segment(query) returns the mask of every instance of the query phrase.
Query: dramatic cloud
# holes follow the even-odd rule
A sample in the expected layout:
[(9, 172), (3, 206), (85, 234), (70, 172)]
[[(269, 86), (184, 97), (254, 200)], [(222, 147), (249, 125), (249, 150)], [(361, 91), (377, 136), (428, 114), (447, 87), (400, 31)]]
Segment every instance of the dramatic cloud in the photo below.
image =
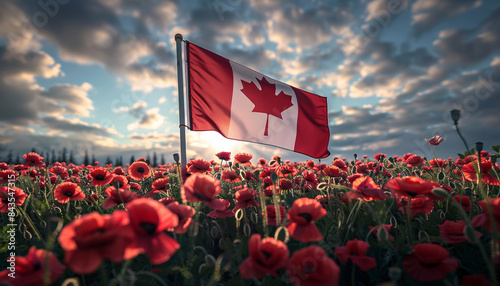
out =
[(415, 27), (416, 34), (421, 34), (447, 19), (477, 7), (481, 6), (482, 2), (481, 0), (442, 0), (438, 1), (428, 0), (418, 0), (413, 3), (411, 10), (413, 19), (412, 23)]

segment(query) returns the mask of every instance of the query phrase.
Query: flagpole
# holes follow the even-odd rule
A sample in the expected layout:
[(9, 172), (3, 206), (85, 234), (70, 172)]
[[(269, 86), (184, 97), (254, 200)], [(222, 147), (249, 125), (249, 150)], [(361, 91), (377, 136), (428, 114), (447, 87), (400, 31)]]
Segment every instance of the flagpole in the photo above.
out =
[(187, 162), (186, 161), (186, 140), (185, 131), (186, 127), (185, 122), (184, 92), (183, 75), (183, 71), (182, 64), (183, 66), (182, 55), (182, 47), (181, 45), (183, 40), (183, 36), (179, 33), (175, 35), (177, 55), (177, 64), (178, 86), (179, 115), (180, 140), (181, 165), (181, 167), (185, 166)]

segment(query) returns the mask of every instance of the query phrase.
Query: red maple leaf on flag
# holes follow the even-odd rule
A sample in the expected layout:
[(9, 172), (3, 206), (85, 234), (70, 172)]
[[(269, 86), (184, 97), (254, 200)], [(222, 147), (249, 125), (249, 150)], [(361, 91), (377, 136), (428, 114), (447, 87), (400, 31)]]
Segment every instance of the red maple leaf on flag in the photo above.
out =
[(292, 96), (286, 94), (282, 91), (276, 96), (276, 88), (275, 84), (272, 84), (263, 76), (262, 80), (256, 78), (262, 89), (258, 89), (254, 82), (247, 82), (242, 80), (243, 89), (240, 89), (254, 105), (252, 112), (263, 113), (267, 114), (266, 124), (264, 132), (264, 136), (268, 136), (268, 129), (269, 115), (272, 115), (283, 120), (281, 113), (292, 106)]

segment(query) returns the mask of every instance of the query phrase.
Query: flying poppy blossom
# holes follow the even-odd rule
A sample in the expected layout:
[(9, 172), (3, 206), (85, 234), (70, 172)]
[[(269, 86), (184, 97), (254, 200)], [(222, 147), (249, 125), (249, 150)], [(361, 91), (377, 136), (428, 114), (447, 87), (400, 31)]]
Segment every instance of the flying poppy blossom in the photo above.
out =
[(65, 256), (64, 260), (67, 266), (76, 273), (81, 274), (88, 274), (96, 271), (104, 260), (108, 259), (118, 263), (124, 260), (132, 258), (139, 254), (139, 250), (130, 244), (135, 240), (134, 234), (127, 226), (129, 222), (128, 216), (126, 211), (116, 211), (111, 215), (102, 215), (96, 212), (85, 215), (71, 222), (62, 229), (57, 240), (65, 252)]
[(92, 180), (92, 185), (95, 186), (103, 186), (109, 184), (112, 180), (114, 175), (111, 173), (106, 169), (102, 167), (97, 167), (89, 173), (89, 175)]
[(425, 195), (431, 192), (434, 187), (432, 181), (427, 181), (418, 177), (414, 176), (408, 176), (401, 178), (397, 177), (388, 181), (384, 186), (385, 188), (389, 189), (393, 196), (393, 197), (400, 198), (404, 197), (406, 198), (410, 197), (411, 198), (420, 195)]
[(223, 203), (225, 204), (225, 209), (219, 209), (221, 210), (216, 209), (207, 214), (207, 216), (214, 218), (215, 217), (231, 217), (235, 216), (235, 213), (231, 210), (229, 209), (230, 203), (228, 200), (222, 199), (216, 199)]
[(128, 172), (132, 179), (139, 181), (144, 178), (148, 178), (151, 176), (150, 167), (146, 162), (140, 161), (136, 161), (130, 165)]
[(21, 189), (16, 187), (12, 187), (4, 186), (0, 188), (0, 212), (8, 213), (9, 211), (9, 204), (13, 203), (18, 206), (22, 206), (25, 200), (28, 195)]
[(375, 183), (371, 177), (367, 176), (365, 177), (361, 177), (356, 179), (352, 184), (352, 189), (357, 192), (348, 191), (347, 195), (352, 199), (364, 200), (363, 199), (368, 201), (373, 200), (383, 200), (388, 197), (380, 187)]
[(312, 245), (296, 251), (295, 251), (287, 262), (286, 269), (286, 274), (293, 286), (338, 286), (340, 275), (340, 269), (333, 259), (329, 258), (324, 249), (316, 245)]
[(180, 248), (180, 245), (171, 237), (163, 231), (177, 227), (179, 221), (178, 216), (173, 213), (166, 207), (157, 201), (145, 198), (140, 198), (129, 203), (127, 206), (130, 224), (136, 237), (134, 246), (138, 247), (142, 252), (148, 256), (151, 264), (160, 264), (168, 261), (173, 254)]
[(104, 192), (104, 193), (107, 197), (104, 201), (102, 205), (103, 209), (108, 209), (121, 204), (125, 204), (139, 197), (140, 196), (136, 193), (128, 189), (115, 189), (117, 188), (113, 186), (109, 186)]
[(444, 248), (442, 246), (430, 243), (420, 243), (411, 247), (414, 251), (406, 255), (402, 263), (403, 268), (408, 275), (417, 281), (422, 282), (429, 282), (442, 280), (450, 273), (455, 271), (458, 266), (458, 260), (450, 257), (448, 251)]
[(234, 208), (233, 207), (233, 212), (235, 212), (239, 209), (247, 208), (253, 206), (259, 207), (261, 205), (255, 201), (255, 196), (257, 192), (256, 190), (249, 188), (244, 188), (236, 192), (235, 196), (236, 204)]
[(437, 135), (435, 135), (435, 136), (429, 139), (424, 139), (431, 145), (432, 145), (436, 146), (443, 142), (445, 139)]
[(280, 222), (278, 224), (277, 219), (276, 207), (273, 205), (268, 205), (266, 206), (267, 220), (267, 224), (269, 225), (276, 226), (280, 224), (284, 219), (286, 215), (286, 211), (284, 207), (281, 205), (279, 205), (280, 218)]
[[(491, 161), (481, 157), (480, 172), (481, 170), (481, 182), (491, 185), (500, 185), (500, 181), (490, 174), (489, 173), (493, 166)], [(473, 182), (477, 181), (477, 176), (476, 169), (473, 167), (477, 166), (477, 160), (466, 164), (461, 168), (465, 178), (469, 181), (473, 181)]]
[[(54, 253), (42, 249), (38, 249), (33, 245), (29, 250), (26, 256), (15, 256), (15, 271), (11, 272), (11, 270), (7, 269), (0, 272), (0, 283), (5, 283), (9, 285), (44, 285), (45, 280), (50, 284), (55, 283), (58, 278), (64, 273), (66, 268), (57, 258)], [(9, 276), (10, 273), (15, 273), (15, 277), (13, 278)]]
[(287, 215), (289, 221), (286, 226), (291, 235), (294, 239), (305, 243), (309, 242), (322, 240), (323, 236), (316, 226), (313, 221), (323, 217), (327, 212), (317, 200), (308, 198), (299, 198), (294, 201), (292, 207), (288, 210)]
[(246, 153), (239, 153), (235, 155), (234, 158), (235, 163), (246, 164), (250, 164), (250, 160), (254, 157), (250, 154)]
[(367, 242), (355, 238), (354, 240), (348, 241), (346, 245), (339, 247), (335, 248), (334, 254), (339, 260), (342, 264), (346, 264), (350, 260), (354, 264), (358, 266), (362, 271), (367, 271), (374, 268), (378, 265), (376, 261), (373, 257), (365, 256), (370, 246)]
[(220, 152), (215, 154), (220, 160), (229, 161), (231, 158), (231, 152)]
[[(491, 232), (492, 230), (492, 224), (485, 199), (477, 202), (478, 205), (483, 209), (484, 213), (476, 215), (471, 221), (472, 225), (475, 227), (483, 226), (487, 230)], [(495, 225), (497, 232), (500, 228), (500, 197), (498, 198), (488, 198), (490, 204)]]
[(54, 192), (54, 197), (58, 202), (63, 203), (68, 203), (71, 199), (71, 201), (78, 200), (82, 200), (85, 198), (85, 194), (81, 190), (80, 186), (75, 183), (69, 182), (63, 182), (55, 187)]
[(181, 187), (181, 196), (184, 203), (189, 202), (202, 202), (206, 204), (210, 207), (214, 209), (222, 210), (226, 208), (224, 203), (214, 198), (214, 196), (219, 194), (221, 191), (220, 181), (215, 179), (211, 176), (199, 173), (195, 173), (187, 178), (183, 185)]
[(196, 223), (195, 222), (192, 218), (192, 217), (195, 213), (195, 209), (193, 207), (186, 205), (181, 205), (177, 202), (176, 201), (167, 205), (167, 208), (173, 213), (178, 216), (178, 221), (179, 221), (178, 225), (174, 228), (174, 232), (178, 234), (181, 234), (186, 233), (192, 223)]
[(23, 165), (27, 167), (45, 167), (45, 163), (43, 162), (44, 158), (38, 154), (34, 152), (31, 152), (27, 154), (22, 155), (25, 160), (24, 164)]
[[(440, 233), (439, 237), (445, 240), (448, 244), (455, 245), (459, 244), (463, 242), (467, 241), (464, 231), (466, 227), (465, 221), (461, 220), (456, 222), (445, 220), (442, 224), (438, 225), (439, 229), (440, 229)], [(476, 235), (480, 238), (483, 234), (475, 230)]]
[(268, 274), (278, 278), (277, 271), (286, 265), (289, 255), (289, 251), (285, 243), (270, 237), (262, 239), (261, 238), (260, 234), (253, 234), (250, 238), (248, 243), (249, 255), (239, 267), (239, 272), (242, 277), (247, 280), (253, 278), (260, 279), (264, 278)]

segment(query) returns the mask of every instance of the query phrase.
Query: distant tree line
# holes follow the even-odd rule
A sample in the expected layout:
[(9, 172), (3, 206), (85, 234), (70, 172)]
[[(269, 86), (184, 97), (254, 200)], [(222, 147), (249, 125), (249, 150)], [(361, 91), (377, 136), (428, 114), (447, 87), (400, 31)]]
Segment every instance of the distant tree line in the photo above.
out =
[[(93, 153), (90, 157), (87, 150), (85, 151), (82, 162), (75, 158), (73, 150), (67, 151), (69, 150), (65, 147), (56, 154), (55, 150), (38, 152), (35, 148), (32, 148), (30, 152), (35, 152), (44, 158), (44, 162), (47, 164), (52, 164), (56, 162), (66, 162), (66, 164), (72, 163), (76, 165), (82, 164), (87, 165), (93, 165), (97, 161), (95, 156)], [(0, 157), (0, 162), (4, 162), (8, 164), (13, 164), (15, 165), (24, 163), (24, 159), (20, 153), (14, 155), (12, 150), (10, 149), (5, 157)], [(153, 152), (152, 158), (149, 153), (148, 153), (145, 159), (147, 163), (156, 168), (159, 164), (163, 165), (166, 164), (164, 154), (160, 154), (160, 160), (158, 160), (157, 152)], [(124, 166), (123, 156), (122, 155), (115, 157), (107, 156), (104, 162), (99, 162), (100, 165), (107, 164), (112, 164), (115, 166)], [(137, 160), (132, 154), (128, 163), (131, 164)]]

